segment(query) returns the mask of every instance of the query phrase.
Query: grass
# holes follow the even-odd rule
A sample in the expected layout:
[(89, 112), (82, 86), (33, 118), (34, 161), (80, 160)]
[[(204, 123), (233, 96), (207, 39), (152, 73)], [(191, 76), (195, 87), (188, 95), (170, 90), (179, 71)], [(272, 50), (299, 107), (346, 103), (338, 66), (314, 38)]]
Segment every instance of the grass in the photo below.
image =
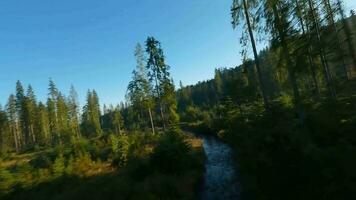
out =
[[(107, 159), (100, 159), (101, 151), (105, 151), (106, 147), (90, 153), (86, 152), (80, 156), (73, 154), (73, 148), (62, 151), (67, 153), (58, 154), (58, 148), (50, 151), (18, 155), (11, 154), (0, 166), (0, 199), (34, 199), (38, 200), (61, 199), (164, 199), (198, 199), (197, 192), (203, 176), (204, 166), (204, 154), (201, 140), (192, 136), (184, 136), (180, 133), (171, 133), (151, 138), (146, 138), (139, 136), (129, 136), (130, 145), (127, 162), (121, 165), (112, 165), (115, 155), (111, 152)], [(166, 163), (185, 163), (178, 171), (170, 171), (161, 166), (172, 167)], [(184, 152), (175, 156), (170, 156), (172, 152)], [(183, 145), (187, 147), (185, 152)], [(106, 146), (110, 145), (109, 141)], [(158, 161), (153, 158), (158, 158)], [(118, 149), (120, 150), (120, 143)], [(95, 149), (95, 147), (88, 148)]]

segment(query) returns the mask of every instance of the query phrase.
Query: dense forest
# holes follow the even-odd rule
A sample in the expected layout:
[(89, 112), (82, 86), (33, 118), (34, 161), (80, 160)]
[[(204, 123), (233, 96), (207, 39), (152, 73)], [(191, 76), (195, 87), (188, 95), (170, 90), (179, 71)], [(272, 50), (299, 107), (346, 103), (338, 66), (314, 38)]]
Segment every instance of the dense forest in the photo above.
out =
[[(49, 79), (47, 101), (39, 101), (31, 85), (25, 87), (17, 80), (14, 94), (9, 95), (6, 105), (0, 107), (0, 198), (7, 199), (199, 199), (204, 175), (205, 157), (201, 139), (191, 134), (208, 135), (224, 142), (232, 148), (235, 166), (238, 171), (242, 189), (241, 199), (351, 199), (356, 196), (356, 135), (356, 15), (354, 11), (346, 11), (342, 0), (233, 0), (231, 8), (232, 28), (243, 31), (239, 42), (244, 49), (241, 53), (243, 59), (241, 65), (231, 68), (217, 68), (213, 79), (200, 82), (194, 85), (184, 86), (182, 82), (176, 88), (160, 42), (153, 37), (148, 37), (144, 45), (138, 43), (134, 51), (136, 66), (132, 73), (132, 79), (127, 87), (126, 101), (115, 105), (101, 105), (96, 90), (88, 90), (84, 107), (79, 106), (77, 93), (73, 85), (68, 95), (58, 90), (54, 81)], [(256, 46), (261, 41), (268, 42), (268, 46), (259, 51)]]

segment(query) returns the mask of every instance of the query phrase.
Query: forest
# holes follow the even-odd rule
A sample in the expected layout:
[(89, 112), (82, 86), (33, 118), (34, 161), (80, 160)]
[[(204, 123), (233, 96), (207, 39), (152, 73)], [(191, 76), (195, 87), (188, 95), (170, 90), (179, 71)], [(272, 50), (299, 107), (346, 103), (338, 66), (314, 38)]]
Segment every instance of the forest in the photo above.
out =
[[(133, 52), (136, 62), (124, 101), (115, 105), (103, 105), (96, 90), (88, 90), (84, 107), (80, 106), (77, 93), (73, 85), (67, 94), (58, 90), (54, 80), (49, 79), (47, 100), (43, 101), (37, 99), (35, 92), (31, 85), (25, 86), (20, 81), (16, 82), (14, 93), (9, 95), (7, 104), (0, 107), (0, 199), (259, 199), (264, 200), (289, 199), (293, 200), (322, 199), (328, 200), (353, 199), (356, 195), (356, 49), (356, 11), (346, 10), (343, 0), (231, 0), (231, 28), (242, 31), (240, 40), (242, 64), (234, 67), (216, 69), (212, 79), (185, 86), (181, 81), (177, 87), (171, 73), (173, 66), (167, 65), (163, 45), (155, 37), (148, 37), (144, 44), (137, 44)], [(231, 148), (233, 166), (238, 173), (232, 175), (235, 184), (241, 187), (238, 195), (227, 197), (219, 189), (216, 196), (204, 195), (207, 170), (206, 166), (210, 159), (206, 148), (206, 138), (212, 138)], [(269, 44), (259, 51), (257, 44), (262, 41)]]

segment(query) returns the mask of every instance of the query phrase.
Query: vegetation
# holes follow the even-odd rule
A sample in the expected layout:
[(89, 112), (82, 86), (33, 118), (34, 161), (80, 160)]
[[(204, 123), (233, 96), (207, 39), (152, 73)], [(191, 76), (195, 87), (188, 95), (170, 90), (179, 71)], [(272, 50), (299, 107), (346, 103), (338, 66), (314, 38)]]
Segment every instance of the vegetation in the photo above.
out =
[(4, 109), (0, 109), (1, 150), (0, 159), (0, 198), (7, 199), (148, 199), (190, 199), (197, 198), (197, 190), (202, 179), (203, 172), (204, 156), (202, 149), (202, 143), (199, 139), (183, 134), (175, 124), (178, 119), (173, 81), (170, 77), (169, 68), (164, 61), (163, 51), (158, 41), (151, 37), (147, 41), (147, 53), (149, 57), (146, 68), (142, 47), (138, 44), (135, 53), (137, 60), (137, 68), (133, 73), (133, 79), (128, 88), (127, 102), (116, 107), (104, 105), (103, 113), (100, 107), (99, 98), (95, 90), (88, 90), (86, 104), (80, 113), (77, 93), (72, 85), (68, 98), (57, 89), (53, 80), (49, 80), (49, 95), (46, 103), (38, 102), (31, 86), (25, 92), (19, 80), (16, 85), (16, 95), (10, 95), (8, 103)]
[[(354, 57), (355, 53), (348, 46), (354, 46), (356, 41), (352, 24), (354, 17), (346, 18), (342, 13), (343, 8), (341, 2), (307, 0), (281, 1), (242, 1), (233, 1), (232, 8), (233, 26), (247, 29), (241, 40), (243, 46), (252, 45), (252, 51), (256, 48), (254, 38), (258, 36), (270, 36), (270, 46), (254, 56), (255, 60), (245, 60), (241, 66), (230, 69), (219, 69), (215, 71), (215, 78), (192, 86), (181, 87), (178, 91), (178, 111), (184, 121), (188, 122), (187, 128), (196, 132), (214, 134), (229, 144), (233, 148), (243, 187), (243, 196), (247, 199), (347, 199), (356, 195), (353, 167), (356, 163), (353, 155), (355, 151), (355, 103), (356, 87)], [(248, 25), (249, 19), (252, 25)]]

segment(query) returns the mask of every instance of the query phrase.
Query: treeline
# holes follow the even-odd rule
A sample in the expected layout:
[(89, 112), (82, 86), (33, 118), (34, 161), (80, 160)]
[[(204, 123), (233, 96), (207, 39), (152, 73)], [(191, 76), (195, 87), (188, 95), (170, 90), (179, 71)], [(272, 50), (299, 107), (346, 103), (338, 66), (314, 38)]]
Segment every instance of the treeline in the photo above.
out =
[[(86, 104), (80, 112), (78, 96), (73, 86), (71, 87), (69, 96), (66, 96), (58, 90), (54, 82), (51, 80), (49, 81), (48, 98), (46, 102), (38, 101), (30, 84), (27, 88), (26, 91), (19, 80), (16, 84), (16, 93), (9, 96), (7, 105), (0, 112), (1, 120), (0, 125), (1, 135), (0, 146), (2, 151), (10, 151), (14, 149), (19, 153), (25, 151), (42, 147), (49, 147), (61, 144), (67, 143), (73, 138), (77, 138), (86, 137), (90, 138), (102, 135), (101, 118), (105, 124), (110, 124), (110, 127), (116, 127), (121, 119), (121, 115), (119, 120), (102, 116), (100, 109), (98, 96), (95, 90), (88, 90)], [(113, 113), (117, 115), (120, 112), (115, 108), (105, 109), (105, 116)], [(111, 131), (117, 131), (117, 129), (112, 128)]]
[(18, 153), (31, 150), (62, 145), (70, 142), (74, 138), (96, 138), (108, 133), (122, 134), (124, 130), (138, 130), (149, 129), (154, 135), (157, 127), (162, 127), (164, 131), (169, 125), (179, 122), (179, 117), (176, 112), (177, 107), (176, 101), (174, 84), (169, 72), (169, 67), (165, 62), (165, 58), (159, 41), (152, 37), (148, 37), (145, 52), (139, 43), (136, 48), (135, 53), (137, 61), (137, 66), (133, 73), (133, 79), (129, 84), (127, 91), (127, 102), (119, 104), (118, 106), (103, 106), (103, 113), (100, 106), (98, 94), (94, 89), (87, 92), (86, 103), (81, 109), (78, 100), (78, 96), (73, 86), (70, 89), (69, 95), (66, 96), (58, 90), (54, 82), (50, 78), (48, 89), (48, 98), (46, 102), (38, 101), (31, 85), (25, 89), (19, 80), (16, 84), (16, 90), (15, 94), (11, 94), (5, 107), (0, 109), (0, 149), (5, 152), (14, 150)]
[[(284, 95), (291, 95), (296, 105), (301, 103), (302, 98), (318, 100), (325, 98), (335, 99), (337, 95), (341, 96), (346, 88), (344, 84), (350, 84), (350, 80), (355, 76), (356, 54), (354, 47), (356, 43), (355, 35), (356, 17), (353, 11), (350, 11), (351, 16), (346, 18), (342, 2), (338, 1), (333, 3), (328, 0), (319, 1), (294, 0), (290, 1), (233, 1), (232, 12), (233, 26), (242, 28), (246, 31), (241, 38), (241, 45), (246, 47), (242, 54), (244, 59), (242, 65), (230, 69), (224, 68), (216, 69), (214, 79), (202, 82), (192, 86), (182, 86), (178, 91), (178, 105), (179, 111), (184, 111), (187, 106), (196, 106), (206, 108), (216, 105), (222, 100), (227, 98), (240, 105), (262, 99), (267, 109), (270, 101)], [(246, 57), (250, 44), (257, 51), (255, 38), (256, 34), (261, 37), (270, 36), (270, 46), (255, 54), (254, 61)], [(247, 22), (256, 22), (253, 26), (249, 27)], [(303, 109), (299, 106), (299, 113)]]

